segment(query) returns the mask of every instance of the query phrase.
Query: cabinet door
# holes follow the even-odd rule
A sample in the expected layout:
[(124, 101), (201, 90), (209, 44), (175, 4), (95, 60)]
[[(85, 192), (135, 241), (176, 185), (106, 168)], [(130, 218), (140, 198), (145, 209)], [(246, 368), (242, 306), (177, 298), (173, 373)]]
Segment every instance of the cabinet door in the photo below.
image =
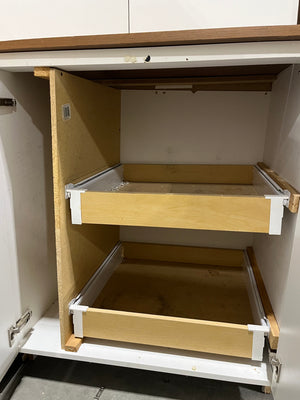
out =
[(133, 0), (129, 0), (130, 6), (129, 10), (130, 20), (130, 32), (162, 31), (173, 30), (199, 29), (250, 26), (279, 25), (297, 24), (297, 20), (298, 0), (262, 0), (243, 1), (237, 0)]
[(273, 394), (275, 400), (295, 399), (299, 398), (300, 388), (300, 365), (299, 361), (300, 353), (300, 342), (299, 338), (300, 326), (299, 299), (299, 289), (300, 271), (299, 267), (300, 253), (299, 241), (300, 239), (300, 220), (298, 216), (295, 232), (295, 239), (291, 259), (289, 274), (286, 285), (285, 295), (283, 299), (282, 310), (283, 315), (281, 325), (282, 325), (278, 350), (278, 357), (282, 365), (281, 371), (278, 384), (273, 384)]
[(105, 34), (128, 33), (128, 0), (90, 0), (86, 2), (79, 0), (53, 0), (50, 2), (41, 2), (37, 0), (29, 0), (25, 1), (15, 0), (8, 2), (1, 2), (1, 19), (0, 40), (28, 39), (33, 38), (90, 35)]
[[(0, 253), (1, 257), (0, 266), (1, 275), (0, 284), (0, 381), (17, 354), (22, 338), (56, 298), (56, 289), (53, 217), (51, 210), (52, 189), (51, 176), (51, 147), (49, 115), (49, 107), (47, 82), (40, 82), (30, 74), (16, 74), (0, 71), (0, 98), (16, 98), (17, 103), (16, 107), (0, 106)], [(10, 346), (8, 338), (8, 329), (15, 324), (20, 317), (28, 308), (32, 311), (32, 316)]]

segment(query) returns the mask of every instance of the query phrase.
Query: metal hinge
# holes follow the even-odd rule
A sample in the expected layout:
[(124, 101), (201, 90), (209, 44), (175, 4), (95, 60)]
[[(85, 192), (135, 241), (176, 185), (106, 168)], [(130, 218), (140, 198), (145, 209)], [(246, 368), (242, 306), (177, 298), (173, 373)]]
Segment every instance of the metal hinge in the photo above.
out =
[(272, 370), (272, 383), (278, 383), (280, 377), (281, 369), (282, 365), (280, 361), (277, 357), (277, 354), (272, 352), (270, 352), (269, 355), (269, 360)]
[(2, 106), (15, 107), (17, 102), (16, 103), (16, 99), (12, 98), (0, 98), (0, 106)]
[(30, 310), (26, 310), (22, 316), (17, 320), (17, 322), (8, 329), (8, 334), (9, 346), (12, 347), (14, 340), (16, 335), (20, 333), (23, 328), (28, 322), (32, 316), (32, 311)]

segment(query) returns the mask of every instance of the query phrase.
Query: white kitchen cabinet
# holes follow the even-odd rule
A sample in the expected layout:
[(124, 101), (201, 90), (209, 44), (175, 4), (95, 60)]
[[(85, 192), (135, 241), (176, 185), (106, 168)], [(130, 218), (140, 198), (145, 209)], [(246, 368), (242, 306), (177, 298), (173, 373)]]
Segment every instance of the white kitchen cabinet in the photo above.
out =
[[(1, 325), (1, 350), (6, 358), (2, 365), (2, 374), (17, 351), (36, 354), (167, 372), (268, 386), (272, 383), (276, 400), (282, 400), (288, 395), (296, 400), (300, 382), (295, 378), (299, 367), (295, 360), (298, 343), (299, 320), (295, 314), (295, 304), (299, 299), (296, 281), (299, 277), (297, 241), (299, 228), (299, 216), (285, 208), (281, 235), (272, 236), (266, 234), (141, 227), (122, 227), (116, 236), (123, 241), (157, 243), (218, 248), (241, 249), (250, 246), (254, 247), (265, 286), (280, 327), (278, 357), (283, 363), (279, 383), (271, 382), (271, 371), (267, 351), (262, 361), (208, 353), (199, 353), (186, 350), (161, 348), (97, 339), (85, 339), (77, 352), (70, 352), (61, 348), (56, 304), (46, 311), (56, 298), (54, 276), (55, 272), (54, 249), (47, 249), (53, 225), (52, 219), (45, 217), (52, 204), (50, 166), (43, 158), (50, 149), (49, 116), (47, 82), (31, 77), (34, 66), (53, 66), (69, 71), (135, 70), (159, 67), (241, 66), (273, 64), (279, 67), (272, 91), (200, 91), (193, 93), (168, 87), (151, 90), (124, 90), (121, 95), (121, 121), (120, 162), (125, 163), (183, 163), (248, 164), (264, 161), (296, 188), (300, 188), (299, 162), (300, 144), (298, 123), (300, 90), (299, 73), (299, 61), (300, 51), (298, 42), (284, 43), (258, 43), (202, 46), (160, 49), (130, 49), (130, 62), (124, 56), (129, 50), (89, 50), (85, 51), (0, 55), (1, 81), (1, 97), (15, 97), (17, 102), (16, 108), (1, 108), (1, 141), (5, 144), (1, 157), (3, 176), (2, 197), (6, 210), (7, 224), (1, 226), (1, 233), (9, 243), (3, 250), (7, 261), (3, 265), (3, 274), (15, 288), (16, 296), (12, 296), (14, 315), (8, 314), (6, 304), (10, 292), (1, 291), (1, 303), (7, 316)], [(61, 105), (71, 104), (71, 114), (56, 114), (67, 119), (60, 124), (76, 122), (84, 131), (91, 121), (86, 117), (91, 111), (91, 118), (98, 118), (106, 105), (98, 108), (93, 97), (87, 98), (82, 90), (77, 92), (77, 107), (67, 101)], [(14, 347), (10, 348), (7, 339), (7, 330), (28, 307), (34, 314), (15, 340)], [(83, 229), (97, 232), (94, 224), (72, 225), (68, 199), (64, 201), (68, 229), (83, 233)], [(80, 277), (83, 288), (99, 265), (94, 265)], [(91, 250), (94, 246), (92, 236), (87, 242), (83, 234), (82, 239)], [(78, 278), (82, 271), (78, 268), (68, 272)], [(151, 53), (152, 64), (145, 63), (144, 58)], [(86, 107), (86, 113), (78, 117), (80, 107)], [(71, 323), (67, 308), (63, 304), (65, 316)], [(96, 84), (84, 81), (86, 85), (94, 88)], [(84, 251), (79, 257), (88, 258)], [(82, 147), (91, 146), (87, 140)], [(188, 65), (183, 58), (191, 58)], [(13, 190), (13, 202), (11, 202), (11, 186)], [(64, 284), (60, 274), (59, 285)]]
[(2, 18), (0, 32), (0, 41), (10, 40), (40, 38), (93, 35), (128, 33), (128, 0), (91, 0), (87, 3), (77, 0), (67, 0), (62, 2), (58, 0), (42, 4), (36, 0), (31, 0), (24, 2), (20, 0), (14, 0), (8, 3), (2, 4), (1, 11)]
[(130, 26), (130, 32), (147, 32), (156, 31), (179, 30), (218, 28), (256, 26), (287, 25), (292, 25), (297, 23), (298, 0), (279, 1), (265, 0), (261, 1), (257, 0), (249, 2), (234, 0), (156, 0), (129, 0)]

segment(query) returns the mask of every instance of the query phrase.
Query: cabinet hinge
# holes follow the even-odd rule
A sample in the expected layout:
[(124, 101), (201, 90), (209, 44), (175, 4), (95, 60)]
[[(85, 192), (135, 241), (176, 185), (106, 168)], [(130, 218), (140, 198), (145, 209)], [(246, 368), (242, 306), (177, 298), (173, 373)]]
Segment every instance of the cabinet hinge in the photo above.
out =
[(30, 310), (26, 310), (22, 316), (17, 320), (17, 322), (8, 329), (8, 334), (9, 346), (12, 347), (14, 340), (16, 335), (20, 333), (21, 331), (31, 318), (32, 316), (32, 311)]
[(16, 105), (16, 99), (12, 98), (0, 98), (0, 106), (13, 107), (17, 106)]
[(276, 353), (270, 352), (269, 353), (269, 360), (272, 370), (272, 383), (278, 383), (279, 381), (281, 370), (282, 365), (279, 359), (278, 358)]

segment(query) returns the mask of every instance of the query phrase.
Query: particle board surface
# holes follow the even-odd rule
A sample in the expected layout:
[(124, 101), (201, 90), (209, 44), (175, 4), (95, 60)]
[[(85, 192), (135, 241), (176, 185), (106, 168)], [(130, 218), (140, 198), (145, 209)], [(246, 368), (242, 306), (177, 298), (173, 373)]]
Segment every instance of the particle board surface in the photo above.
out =
[[(61, 338), (63, 348), (72, 333), (73, 329), (68, 309), (68, 305), (71, 299), (76, 296), (110, 251), (118, 240), (118, 228), (109, 226), (78, 226), (72, 225), (69, 205), (65, 197), (65, 184), (82, 179), (96, 171), (100, 171), (119, 161), (120, 94), (116, 91), (57, 70), (50, 69), (50, 85), (52, 136), (54, 196), (57, 265), (59, 306), (60, 310)], [(64, 120), (62, 110), (62, 105), (70, 104), (70, 118)]]

